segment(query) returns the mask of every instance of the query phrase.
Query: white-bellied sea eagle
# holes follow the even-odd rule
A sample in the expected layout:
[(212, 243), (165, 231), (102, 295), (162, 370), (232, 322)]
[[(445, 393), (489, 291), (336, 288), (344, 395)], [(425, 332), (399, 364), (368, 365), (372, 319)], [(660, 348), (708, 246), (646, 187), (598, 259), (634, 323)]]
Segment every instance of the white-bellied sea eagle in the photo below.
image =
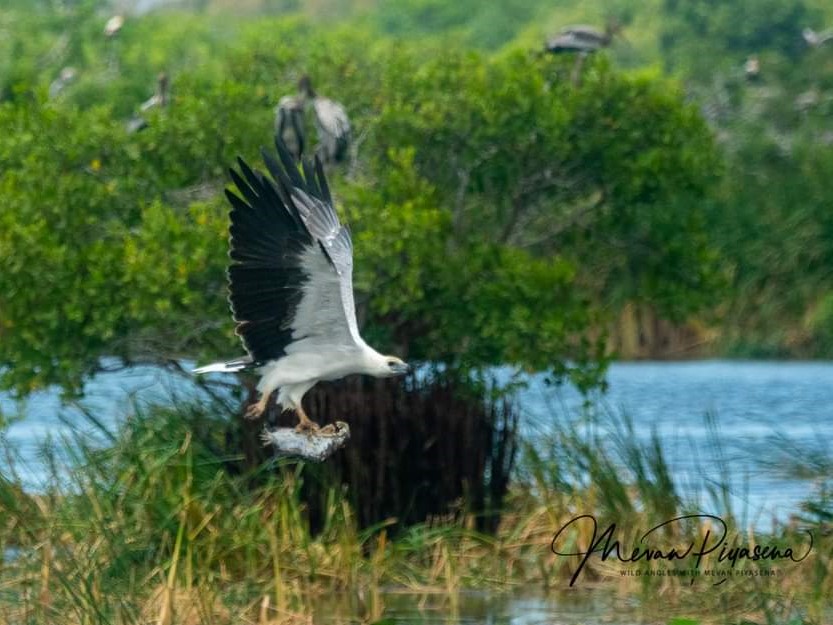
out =
[(320, 380), (334, 380), (352, 374), (366, 374), (378, 377), (390, 377), (406, 373), (410, 367), (399, 358), (382, 355), (365, 343), (357, 327), (352, 283), (353, 249), (349, 230), (339, 222), (320, 161), (304, 161), (302, 175), (285, 146), (276, 138), (279, 161), (264, 149), (263, 158), (272, 179), (252, 169), (238, 157), (239, 173), (232, 169), (230, 175), (241, 196), (225, 190), (232, 207), (230, 214), (230, 265), (228, 269), (229, 300), (236, 331), (248, 354), (234, 361), (216, 363), (195, 369), (195, 373), (230, 372), (253, 369), (261, 376), (257, 389), (262, 396), (245, 412), (249, 418), (262, 415), (272, 392), (278, 390), (277, 403), (285, 410), (295, 410), (299, 418), (298, 430), (318, 430), (301, 407), (304, 394)]

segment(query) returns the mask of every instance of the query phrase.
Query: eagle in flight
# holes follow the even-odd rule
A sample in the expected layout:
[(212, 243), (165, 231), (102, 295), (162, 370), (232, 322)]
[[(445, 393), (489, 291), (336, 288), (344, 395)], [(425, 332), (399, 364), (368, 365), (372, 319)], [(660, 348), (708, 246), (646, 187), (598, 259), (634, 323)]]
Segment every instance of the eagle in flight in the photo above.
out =
[(390, 377), (407, 373), (410, 367), (399, 358), (378, 353), (360, 337), (356, 319), (352, 281), (353, 249), (350, 231), (339, 223), (320, 160), (302, 162), (302, 174), (279, 137), (276, 141), (278, 160), (263, 149), (263, 159), (272, 179), (237, 159), (240, 171), (230, 170), (231, 178), (241, 195), (225, 190), (232, 207), (230, 214), (230, 265), (228, 269), (229, 302), (236, 330), (248, 355), (232, 361), (215, 363), (195, 369), (194, 373), (254, 371), (261, 376), (257, 388), (261, 398), (247, 409), (246, 416), (254, 419), (265, 412), (271, 393), (277, 390), (277, 402), (283, 410), (295, 410), (299, 418), (298, 431), (320, 429), (303, 411), (302, 398), (320, 380), (335, 380), (351, 374), (366, 374), (378, 377)]

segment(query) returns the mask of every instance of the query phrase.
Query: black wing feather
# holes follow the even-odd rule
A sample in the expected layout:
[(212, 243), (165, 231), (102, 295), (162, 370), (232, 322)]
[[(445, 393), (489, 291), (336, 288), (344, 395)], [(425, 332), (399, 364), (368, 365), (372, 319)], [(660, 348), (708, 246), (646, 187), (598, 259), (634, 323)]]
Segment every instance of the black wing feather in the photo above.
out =
[(314, 159), (315, 165), (315, 171), (318, 183), (321, 193), (320, 197), (323, 202), (332, 206), (332, 200), (330, 192), (323, 169), (322, 163), (317, 154)]
[(304, 179), (301, 176), (296, 166), (295, 161), (283, 142), (280, 138), (276, 137), (275, 143), (279, 158), (284, 167), (280, 171), (285, 174), (280, 178), (288, 178), (293, 186), (300, 188), (305, 188), (306, 186)]
[(308, 187), (314, 197), (321, 197), (321, 193), (314, 175), (313, 164), (308, 160), (302, 160), (302, 166), (305, 180), (307, 181)]
[(329, 189), (320, 164), (303, 163), (303, 177), (282, 141), (276, 141), (278, 160), (263, 149), (264, 162), (272, 179), (249, 167), (245, 161), (238, 158), (239, 172), (230, 169), (230, 176), (240, 195), (225, 190), (230, 204), (230, 265), (228, 269), (229, 301), (237, 333), (255, 363), (262, 363), (284, 356), (287, 345), (293, 341), (291, 325), (309, 277), (301, 264), (302, 255), (313, 245), (318, 245), (332, 264), (332, 257), (322, 242), (322, 237), (332, 237), (341, 227), (333, 207)]

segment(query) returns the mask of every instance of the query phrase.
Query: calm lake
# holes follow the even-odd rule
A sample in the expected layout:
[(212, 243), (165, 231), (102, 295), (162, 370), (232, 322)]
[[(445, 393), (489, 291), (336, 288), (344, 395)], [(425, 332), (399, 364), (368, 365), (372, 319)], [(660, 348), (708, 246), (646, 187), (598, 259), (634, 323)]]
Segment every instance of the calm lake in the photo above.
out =
[[(812, 470), (833, 460), (833, 362), (722, 361), (722, 360), (685, 362), (642, 362), (613, 364), (608, 374), (610, 390), (596, 402), (604, 416), (599, 419), (604, 428), (605, 414), (626, 415), (632, 420), (636, 436), (646, 444), (656, 431), (679, 491), (685, 497), (699, 502), (700, 511), (720, 514), (724, 509), (709, 496), (709, 487), (729, 482), (732, 510), (743, 525), (769, 531), (774, 521), (786, 521), (813, 492), (814, 478)], [(582, 398), (569, 388), (556, 393), (537, 379), (521, 397), (529, 424), (549, 424), (561, 419), (573, 419), (580, 410)]]
[[(765, 531), (800, 511), (800, 502), (813, 495), (813, 477), (795, 470), (798, 459), (810, 464), (833, 456), (833, 362), (788, 362), (700, 361), (617, 363), (609, 368), (609, 392), (593, 399), (595, 417), (589, 418), (581, 396), (573, 389), (548, 386), (542, 377), (532, 377), (518, 399), (523, 412), (523, 434), (543, 445), (547, 430), (568, 424), (594, 428), (604, 438), (609, 415), (630, 417), (636, 438), (647, 443), (655, 431), (659, 437), (679, 492), (690, 500), (697, 501), (700, 512), (722, 513), (724, 504), (710, 498), (709, 485), (730, 482), (732, 510), (743, 524)], [(384, 595), (385, 614), (391, 623), (483, 623), (520, 625), (591, 624), (612, 623), (610, 614), (618, 614), (626, 624), (638, 621), (624, 616), (623, 605), (612, 607), (613, 598), (597, 593), (571, 593), (557, 597), (490, 596), (474, 593), (461, 595), (453, 607), (441, 599), (393, 593)], [(8, 447), (17, 451), (16, 469), (20, 478), (34, 489), (44, 477), (41, 445), (48, 436), (54, 439), (70, 432), (69, 423), (87, 423), (75, 409), (63, 407), (55, 393), (41, 393), (20, 404), (0, 394), (0, 410), (6, 419), (15, 419), (3, 434)], [(143, 401), (163, 400), (174, 393), (183, 396), (182, 383), (148, 368), (100, 376), (89, 384), (84, 406), (109, 424), (131, 412), (131, 397)], [(332, 611), (321, 605), (322, 614), (346, 613), (334, 604)], [(327, 618), (316, 618), (315, 623), (328, 623)], [(509, 373), (497, 371), (499, 379)]]

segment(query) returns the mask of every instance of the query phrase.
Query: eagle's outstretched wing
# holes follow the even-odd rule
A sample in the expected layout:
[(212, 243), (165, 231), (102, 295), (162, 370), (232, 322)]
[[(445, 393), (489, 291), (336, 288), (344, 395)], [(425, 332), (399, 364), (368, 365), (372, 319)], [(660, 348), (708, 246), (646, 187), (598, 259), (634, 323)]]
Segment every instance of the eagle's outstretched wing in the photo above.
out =
[(362, 343), (357, 327), (352, 284), (352, 243), (349, 231), (338, 220), (320, 161), (303, 163), (303, 176), (282, 142), (277, 140), (278, 161), (264, 149), (263, 158), (272, 178), (251, 169), (242, 159), (238, 159), (240, 173), (231, 169), (231, 178), (242, 196), (225, 191), (232, 206), (230, 232), (229, 300), (237, 332), (253, 360), (258, 364), (277, 359), (288, 353), (309, 349), (355, 347)]

